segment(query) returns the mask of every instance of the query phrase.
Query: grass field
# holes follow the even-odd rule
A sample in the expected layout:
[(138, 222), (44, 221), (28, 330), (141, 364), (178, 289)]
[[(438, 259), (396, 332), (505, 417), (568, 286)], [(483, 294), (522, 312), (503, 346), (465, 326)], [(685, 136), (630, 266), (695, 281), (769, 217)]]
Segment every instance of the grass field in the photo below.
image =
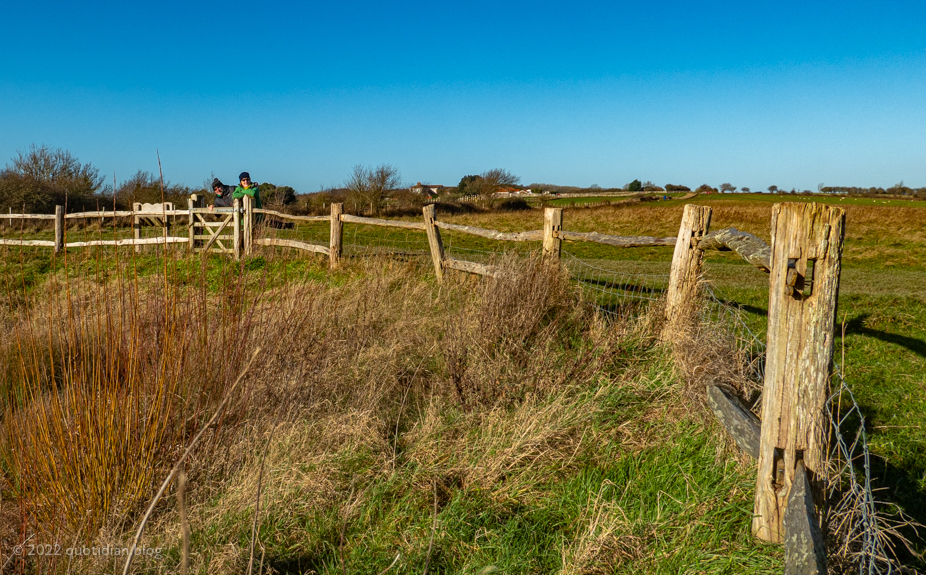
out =
[[(447, 285), (437, 286), (429, 275), (425, 234), (347, 225), (344, 240), (361, 257), (387, 245), (401, 254), (391, 259), (355, 257), (342, 272), (327, 272), (323, 258), (270, 249), (238, 266), (218, 256), (204, 259), (118, 250), (88, 250), (53, 259), (47, 249), (2, 249), (3, 328), (12, 335), (0, 349), (6, 407), (2, 464), (6, 480), (2, 511), (4, 540), (12, 540), (29, 524), (28, 501), (58, 534), (88, 533), (85, 522), (61, 519), (61, 505), (75, 503), (42, 487), (10, 450), (14, 433), (31, 438), (42, 415), (30, 417), (20, 386), (48, 386), (46, 362), (32, 359), (38, 371), (17, 367), (15, 346), (28, 342), (36, 357), (106, 344), (125, 353), (82, 356), (82, 368), (52, 379), (59, 389), (81, 389), (76, 374), (127, 373), (141, 390), (171, 380), (176, 398), (158, 404), (178, 435), (162, 430), (157, 437), (112, 436), (126, 448), (141, 444), (157, 455), (139, 484), (153, 485), (240, 370), (243, 358), (259, 345), (265, 350), (222, 426), (189, 464), (185, 512), (189, 518), (191, 567), (194, 572), (237, 573), (247, 571), (258, 484), (262, 490), (255, 561), (280, 573), (381, 572), (400, 555), (391, 572), (511, 573), (684, 572), (781, 572), (781, 549), (758, 543), (749, 534), (755, 465), (737, 454), (697, 399), (696, 386), (652, 338), (653, 326), (628, 320), (609, 326), (575, 306), (577, 296), (558, 274), (529, 264), (494, 282), (454, 274)], [(867, 419), (878, 496), (926, 523), (926, 254), (925, 207), (850, 204), (838, 317), (846, 335), (837, 339), (837, 357)], [(683, 202), (675, 201), (566, 211), (564, 229), (628, 235), (675, 236)], [(707, 257), (706, 274), (719, 298), (740, 305), (751, 328), (762, 335), (767, 311), (767, 276), (727, 253)], [(181, 509), (174, 486), (160, 507), (144, 543), (163, 548), (163, 559), (138, 562), (144, 573), (177, 572), (183, 556)], [(564, 252), (632, 273), (668, 274), (671, 248), (620, 249), (568, 243)], [(734, 196), (712, 195), (693, 200), (714, 207), (713, 229), (733, 226), (768, 239), (769, 205)], [(131, 497), (123, 485), (120, 504), (94, 524), (93, 539), (114, 544), (125, 541), (152, 489)], [(541, 211), (439, 215), (440, 219), (506, 231), (540, 229)], [(514, 246), (456, 234), (444, 234), (449, 254), (466, 259), (489, 259)], [(159, 347), (174, 338), (187, 344), (184, 354), (145, 355), (114, 370), (93, 366), (122, 365), (134, 349), (119, 335), (127, 329)], [(56, 333), (43, 318), (68, 318), (66, 301), (94, 301), (107, 302), (74, 323), (69, 334)], [(326, 244), (326, 225), (273, 232)], [(106, 379), (111, 401), (144, 406), (144, 401)], [(114, 561), (97, 558), (72, 565), (88, 572), (113, 571)], [(34, 436), (66, 462), (69, 451), (48, 437)], [(136, 468), (138, 462), (128, 456), (110, 461), (115, 470)], [(94, 401), (75, 392), (68, 401)]]

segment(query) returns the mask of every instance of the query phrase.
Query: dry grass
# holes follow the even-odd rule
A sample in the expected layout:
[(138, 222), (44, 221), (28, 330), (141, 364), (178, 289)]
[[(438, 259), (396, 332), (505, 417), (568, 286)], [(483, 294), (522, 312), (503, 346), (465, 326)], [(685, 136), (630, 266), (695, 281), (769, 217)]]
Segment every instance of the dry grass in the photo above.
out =
[[(246, 571), (258, 483), (262, 492), (256, 558), (264, 548), (296, 556), (323, 557), (334, 547), (336, 561), (350, 562), (350, 552), (376, 545), (377, 531), (352, 532), (353, 525), (368, 525), (384, 502), (381, 490), (398, 481), (410, 508), (397, 514), (408, 521), (423, 512), (426, 529), (395, 536), (403, 556), (413, 556), (420, 542), (431, 538), (431, 503), (436, 492), (442, 510), (457, 492), (483, 498), (500, 509), (542, 500), (550, 482), (591, 465), (610, 465), (615, 455), (641, 453), (672, 441), (674, 426), (694, 409), (664, 382), (672, 380), (670, 364), (652, 361), (660, 353), (652, 344), (659, 322), (608, 324), (588, 310), (559, 268), (537, 259), (506, 264), (502, 276), (486, 282), (455, 273), (440, 287), (407, 265), (377, 261), (355, 264), (336, 286), (289, 282), (272, 289), (233, 269), (211, 291), (201, 287), (176, 287), (162, 277), (139, 283), (70, 283), (70, 292), (52, 287), (5, 319), (17, 335), (0, 346), (3, 373), (23, 377), (30, 394), (7, 406), (4, 462), (24, 512), (4, 516), (21, 524), (7, 525), (8, 534), (37, 528), (67, 538), (123, 546), (140, 508), (237, 375), (241, 362), (258, 345), (264, 350), (218, 426), (188, 461), (185, 509), (190, 526), (190, 572), (235, 573)], [(619, 507), (599, 495), (582, 521), (576, 541), (563, 548), (564, 573), (596, 572), (596, 565), (618, 567), (632, 561), (646, 544), (639, 529), (627, 536)], [(183, 531), (176, 497), (164, 498), (143, 541), (150, 547), (178, 547)], [(113, 568), (105, 558), (89, 558), (67, 566), (77, 572), (102, 572)], [(54, 471), (35, 471), (41, 448), (53, 452)], [(138, 561), (138, 567), (149, 572), (170, 572), (175, 563)], [(89, 473), (108, 483), (102, 495), (79, 481)], [(78, 424), (87, 441), (75, 446), (67, 433)], [(55, 330), (73, 309), (72, 330)], [(122, 455), (103, 459), (116, 445)], [(62, 378), (58, 366), (73, 366)]]

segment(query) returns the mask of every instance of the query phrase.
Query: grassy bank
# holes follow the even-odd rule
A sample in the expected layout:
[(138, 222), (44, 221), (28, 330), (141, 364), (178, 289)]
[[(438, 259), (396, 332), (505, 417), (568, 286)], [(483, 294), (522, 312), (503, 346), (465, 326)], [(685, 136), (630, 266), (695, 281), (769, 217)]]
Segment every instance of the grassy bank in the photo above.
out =
[[(572, 573), (617, 572), (780, 572), (781, 549), (755, 542), (749, 534), (755, 465), (739, 457), (701, 405), (699, 380), (673, 364), (646, 321), (605, 323), (591, 313), (561, 273), (532, 262), (489, 282), (454, 273), (443, 287), (407, 258), (357, 258), (336, 274), (324, 269), (325, 260), (271, 249), (238, 265), (221, 258), (89, 249), (53, 259), (47, 250), (7, 250), (3, 259), (3, 328), (12, 336), (0, 345), (0, 365), (5, 381), (3, 537), (7, 542), (35, 532), (39, 541), (77, 539), (123, 545), (158, 482), (234, 380), (251, 350), (263, 351), (223, 419), (187, 467), (184, 505), (174, 484), (160, 505), (143, 543), (163, 550), (161, 558), (138, 561), (145, 573), (177, 572), (184, 558), (183, 525), (189, 528), (188, 558), (193, 572), (246, 572), (254, 540), (254, 565), (280, 572), (382, 572), (399, 555), (390, 572), (549, 572)], [(918, 223), (924, 210), (859, 206), (849, 210), (839, 321), (847, 326), (836, 352), (867, 418), (879, 496), (926, 522), (926, 445), (923, 441), (926, 364), (925, 235)], [(674, 236), (682, 208), (672, 203), (567, 211), (564, 227), (579, 231)], [(711, 254), (706, 269), (718, 297), (742, 306), (751, 328), (762, 335), (767, 311), (767, 276), (727, 255)], [(622, 250), (566, 244), (565, 250), (623, 270), (667, 273), (671, 249)], [(715, 205), (713, 228), (734, 226), (767, 238), (768, 206), (725, 200)], [(449, 221), (509, 231), (539, 229), (539, 211), (438, 216)], [(354, 245), (427, 248), (423, 235), (350, 225)], [(445, 235), (449, 249), (474, 258), (499, 250), (502, 243)], [(97, 499), (74, 500), (78, 478), (106, 464), (111, 473), (98, 476)], [(33, 455), (60, 462), (70, 477), (37, 474), (23, 457), (32, 446)], [(56, 568), (111, 573), (115, 561), (98, 559), (57, 562)], [(43, 435), (37, 431), (66, 416), (74, 405), (96, 416)], [(86, 434), (87, 429), (115, 429), (110, 420), (152, 433)], [(327, 239), (324, 227), (305, 226), (285, 233)], [(157, 406), (161, 426), (138, 424)], [(98, 451), (106, 441), (121, 445), (118, 457)]]
[[(758, 543), (748, 534), (753, 474), (695, 400), (697, 393), (677, 374), (646, 323), (604, 324), (588, 310), (560, 271), (533, 260), (488, 283), (458, 276), (440, 288), (416, 267), (380, 261), (359, 264), (319, 282), (314, 264), (294, 278), (281, 258), (238, 267), (211, 258), (194, 274), (195, 260), (146, 258), (94, 270), (94, 260), (69, 261), (67, 270), (49, 270), (23, 301), (8, 299), (3, 318), (11, 337), (0, 346), (5, 403), (2, 463), (6, 482), (3, 533), (7, 541), (29, 534), (39, 543), (80, 541), (123, 546), (157, 484), (233, 380), (250, 351), (263, 349), (218, 426), (187, 465), (183, 515), (175, 484), (158, 509), (142, 545), (161, 549), (159, 558), (138, 558), (142, 572), (177, 572), (185, 555), (182, 532), (189, 527), (188, 559), (193, 572), (238, 573), (247, 570), (252, 539), (257, 544), (254, 563), (266, 572), (379, 572), (399, 557), (392, 572), (548, 572), (646, 571), (672, 573), (692, 564), (716, 573), (737, 569), (758, 573), (780, 570), (780, 549)], [(63, 557), (31, 564), (52, 570), (113, 571), (113, 559)], [(92, 307), (69, 319), (76, 304)]]

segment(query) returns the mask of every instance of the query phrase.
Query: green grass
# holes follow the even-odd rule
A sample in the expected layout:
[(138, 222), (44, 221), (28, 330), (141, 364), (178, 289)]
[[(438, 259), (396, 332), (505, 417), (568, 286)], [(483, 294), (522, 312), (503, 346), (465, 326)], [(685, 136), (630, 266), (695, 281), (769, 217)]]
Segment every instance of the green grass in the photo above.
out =
[[(376, 458), (373, 453), (356, 452), (339, 460), (337, 476), (354, 478), (341, 506), (315, 508), (301, 515), (274, 506), (261, 520), (259, 532), (266, 549), (265, 563), (282, 573), (380, 572), (402, 553), (394, 573), (420, 573), (426, 561), (432, 573), (477, 573), (491, 566), (505, 573), (590, 573), (602, 568), (614, 573), (677, 573), (695, 567), (703, 573), (779, 573), (782, 557), (781, 548), (759, 542), (749, 534), (754, 480), (748, 468), (727, 457), (717, 458), (718, 428), (699, 417), (672, 418), (664, 413), (641, 427), (640, 433), (660, 436), (649, 448), (629, 449), (612, 440), (603, 451), (592, 441), (579, 445), (568, 465), (545, 462), (523, 475), (516, 466), (508, 482), (468, 486), (452, 475), (433, 475), (410, 458), (399, 458), (395, 472), (370, 477), (366, 470)], [(650, 412), (662, 413), (664, 395), (631, 390), (622, 384), (610, 382), (597, 389), (574, 390), (566, 401), (552, 397), (557, 409), (590, 411), (593, 415), (583, 420), (599, 437), (619, 436), (621, 427)], [(215, 559), (216, 551), (230, 540), (243, 550), (249, 547), (251, 514), (231, 512), (196, 528), (192, 546)], [(439, 417), (446, 430), (458, 430), (473, 419), (451, 408)], [(159, 572), (170, 572), (178, 567), (181, 552), (175, 544), (170, 544), (165, 564), (148, 564)], [(479, 449), (459, 454), (460, 464), (478, 466)], [(666, 392), (676, 385), (670, 378), (650, 383)], [(478, 445), (488, 432), (474, 427), (468, 435)], [(436, 495), (438, 513), (432, 514)], [(415, 451), (413, 443), (404, 450)]]

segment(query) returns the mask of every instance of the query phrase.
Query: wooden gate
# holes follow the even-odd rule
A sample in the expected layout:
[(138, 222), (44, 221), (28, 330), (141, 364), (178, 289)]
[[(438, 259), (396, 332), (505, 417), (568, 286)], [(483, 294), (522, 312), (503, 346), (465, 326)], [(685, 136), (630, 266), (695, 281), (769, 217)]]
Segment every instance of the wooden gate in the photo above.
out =
[[(162, 229), (164, 237), (169, 236), (171, 221), (171, 215), (174, 210), (174, 204), (170, 202), (152, 204), (148, 203), (133, 202), (133, 236), (136, 243), (142, 239), (142, 226), (150, 226)], [(135, 243), (135, 252), (141, 252), (144, 246)]]
[(239, 200), (235, 200), (232, 208), (227, 207), (207, 208), (204, 204), (205, 198), (194, 195), (189, 198), (189, 246), (192, 251), (199, 252), (229, 253), (234, 255), (239, 260), (242, 242), (240, 207)]

